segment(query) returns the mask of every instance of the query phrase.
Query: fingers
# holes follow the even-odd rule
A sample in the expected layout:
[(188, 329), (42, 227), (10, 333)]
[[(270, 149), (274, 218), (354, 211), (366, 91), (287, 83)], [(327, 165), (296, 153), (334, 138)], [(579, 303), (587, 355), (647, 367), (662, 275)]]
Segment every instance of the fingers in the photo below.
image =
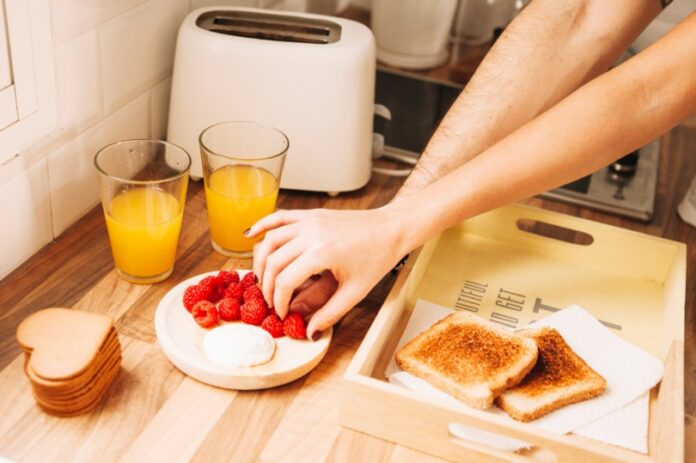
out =
[(336, 291), (338, 284), (332, 273), (326, 269), (316, 281), (309, 280), (311, 283), (304, 288), (298, 288), (297, 294), (290, 302), (289, 310), (300, 312), (305, 316), (324, 306)]
[(321, 272), (320, 261), (314, 257), (313, 253), (309, 252), (304, 252), (298, 256), (277, 274), (275, 281), (275, 285), (272, 296), (273, 300), (272, 303), (278, 316), (282, 319), (287, 315), (289, 302), (294, 290), (298, 287), (308, 278), (317, 273)]
[(296, 236), (296, 231), (294, 227), (290, 226), (287, 226), (268, 231), (263, 240), (257, 243), (254, 247), (253, 270), (260, 282), (263, 278), (269, 256)]
[(266, 231), (292, 223), (296, 221), (298, 212), (304, 212), (306, 211), (283, 210), (278, 210), (262, 218), (249, 228), (244, 234), (248, 238), (252, 238)]
[(351, 287), (346, 285), (338, 289), (327, 303), (313, 315), (309, 321), (307, 328), (307, 335), (308, 339), (313, 339), (314, 334), (330, 327), (337, 323), (345, 313), (347, 313), (360, 299), (360, 295)]
[[(260, 277), (262, 292), (266, 301), (272, 301), (275, 288), (276, 279), (279, 273), (283, 271), (289, 264), (302, 254), (305, 248), (303, 244), (300, 240), (296, 239), (285, 244), (270, 254), (265, 260), (265, 267), (262, 272), (262, 277)], [(293, 287), (292, 292), (297, 288)]]

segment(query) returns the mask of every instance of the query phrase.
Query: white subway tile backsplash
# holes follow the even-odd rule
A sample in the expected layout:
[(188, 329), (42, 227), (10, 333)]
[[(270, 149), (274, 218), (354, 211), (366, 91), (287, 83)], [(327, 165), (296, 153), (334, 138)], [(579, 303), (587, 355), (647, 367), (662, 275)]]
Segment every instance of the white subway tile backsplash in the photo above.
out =
[(88, 211), (99, 203), (99, 186), (97, 174), (93, 162), (94, 156), (99, 149), (106, 145), (119, 140), (137, 138), (150, 138), (150, 92), (148, 91), (123, 107), (80, 136), (51, 153), (48, 160), (53, 219), (53, 235), (57, 236)]
[(87, 31), (96, 29), (97, 26), (146, 2), (148, 0), (51, 0), (51, 9), (53, 33), (55, 42), (60, 42)]
[(172, 79), (170, 77), (163, 81), (152, 89), (151, 112), (151, 137), (154, 139), (165, 139), (168, 120), (169, 106)]
[(171, 73), (177, 32), (180, 25), (187, 13), (189, 5), (187, 0), (153, 0), (99, 27), (99, 39), (103, 85), (103, 101), (107, 113), (156, 84)]
[(90, 31), (60, 44), (55, 49), (55, 56), (58, 102), (58, 125), (62, 128), (74, 126), (89, 126), (101, 116), (101, 90), (97, 41), (96, 31)]
[(50, 195), (46, 161), (42, 160), (23, 171), (0, 185), (0, 214), (4, 219), (7, 225), (0, 228), (0, 279), (4, 278), (10, 272), (46, 244), (52, 241)]

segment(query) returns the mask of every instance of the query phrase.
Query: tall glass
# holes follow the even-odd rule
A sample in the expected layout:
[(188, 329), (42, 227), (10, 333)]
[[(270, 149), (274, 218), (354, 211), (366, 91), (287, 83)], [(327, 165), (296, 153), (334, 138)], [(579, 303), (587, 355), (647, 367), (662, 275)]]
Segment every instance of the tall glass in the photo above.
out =
[(220, 123), (207, 128), (200, 135), (200, 146), (212, 245), (215, 250), (228, 257), (251, 257), (254, 243), (262, 238), (248, 239), (242, 233), (261, 218), (274, 211), (285, 159), (289, 146), (288, 138), (280, 131), (274, 128), (251, 122), (236, 121)]
[(148, 284), (164, 280), (171, 274), (173, 270), (185, 201), (191, 158), (185, 150), (170, 143), (154, 140), (129, 140), (115, 143), (103, 148), (96, 154), (94, 161), (100, 180), (101, 199), (116, 270), (120, 277), (133, 283)]

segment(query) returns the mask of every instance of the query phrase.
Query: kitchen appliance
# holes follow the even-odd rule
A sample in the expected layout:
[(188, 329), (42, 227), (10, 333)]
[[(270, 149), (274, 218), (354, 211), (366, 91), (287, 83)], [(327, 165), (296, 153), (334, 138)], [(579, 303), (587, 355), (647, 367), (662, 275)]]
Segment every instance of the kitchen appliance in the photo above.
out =
[(371, 27), (377, 40), (377, 57), (380, 62), (405, 69), (428, 69), (436, 67), (446, 61), (448, 56), (447, 39), (458, 0), (439, 0), (435, 2), (425, 2), (421, 0), (373, 0), (371, 19)]
[[(347, 19), (301, 13), (279, 12), (248, 8), (214, 7), (194, 10), (184, 20), (179, 30), (173, 75), (168, 134), (168, 140), (181, 146), (192, 153), (198, 153), (198, 137), (203, 130), (214, 123), (238, 120), (253, 121), (276, 127), (286, 133), (291, 140), (280, 188), (333, 192), (355, 190), (365, 185), (370, 178), (375, 74), (375, 43), (371, 31), (363, 25)], [(195, 156), (190, 175), (196, 179), (202, 176), (200, 157)]]
[[(461, 85), (444, 82), (404, 73), (381, 69), (377, 71), (376, 92), (376, 102), (389, 107), (392, 115), (391, 120), (383, 124), (378, 120), (376, 127), (377, 131), (384, 134), (385, 152), (395, 152), (417, 159), (441, 120), (462, 89)], [(658, 139), (617, 161), (608, 167), (569, 184), (541, 194), (542, 197), (561, 201), (643, 221), (650, 221), (653, 215), (656, 191), (660, 144)]]

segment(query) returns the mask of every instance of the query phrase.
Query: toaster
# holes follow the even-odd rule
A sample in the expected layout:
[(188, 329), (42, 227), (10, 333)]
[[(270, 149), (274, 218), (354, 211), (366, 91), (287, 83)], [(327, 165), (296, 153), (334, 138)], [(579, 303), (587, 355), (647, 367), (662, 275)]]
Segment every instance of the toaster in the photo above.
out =
[[(280, 188), (336, 193), (358, 189), (369, 181), (371, 170), (375, 75), (375, 42), (371, 31), (361, 23), (336, 17), (235, 7), (211, 7), (194, 10), (185, 18), (178, 32), (173, 74), (167, 139), (192, 153), (199, 153), (198, 137), (205, 128), (222, 121), (252, 121), (275, 127), (288, 135), (290, 143)], [(200, 156), (192, 154), (191, 177), (197, 179), (203, 177)]]

